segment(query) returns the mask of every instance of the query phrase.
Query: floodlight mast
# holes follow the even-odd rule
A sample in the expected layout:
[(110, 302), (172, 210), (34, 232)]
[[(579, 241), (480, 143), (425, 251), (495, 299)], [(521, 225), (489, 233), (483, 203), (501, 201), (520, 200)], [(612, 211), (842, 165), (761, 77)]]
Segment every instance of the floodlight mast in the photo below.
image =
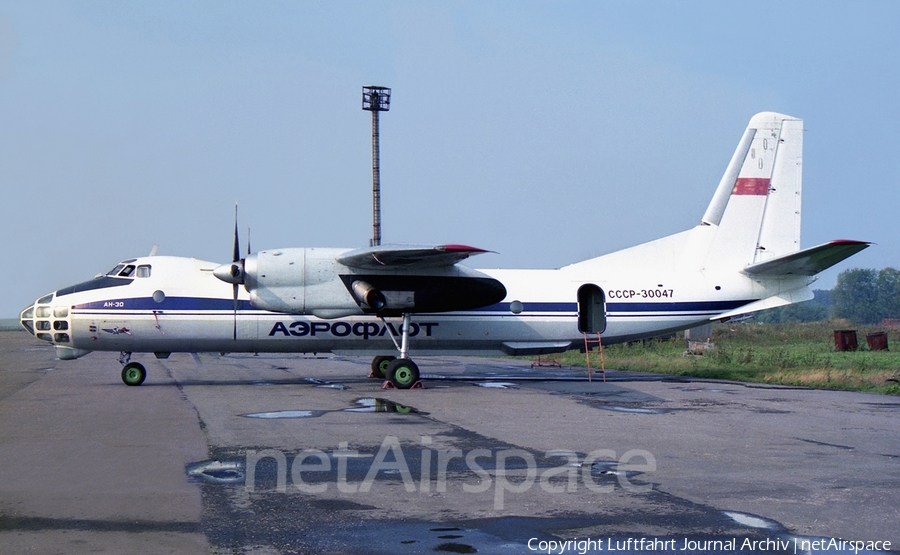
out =
[(391, 89), (386, 87), (378, 86), (364, 86), (362, 96), (362, 110), (372, 111), (372, 144), (373, 194), (373, 237), (371, 241), (371, 246), (377, 246), (381, 244), (381, 212), (380, 189), (380, 158), (379, 135), (379, 112), (389, 110)]

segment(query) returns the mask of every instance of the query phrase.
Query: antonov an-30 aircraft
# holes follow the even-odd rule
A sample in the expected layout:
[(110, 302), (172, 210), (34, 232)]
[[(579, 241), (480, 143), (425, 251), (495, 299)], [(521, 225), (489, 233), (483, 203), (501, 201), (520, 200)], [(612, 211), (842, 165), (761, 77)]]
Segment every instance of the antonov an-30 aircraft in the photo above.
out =
[(222, 265), (190, 258), (153, 256), (124, 260), (103, 276), (44, 295), (21, 313), (20, 324), (37, 337), (53, 344), (60, 359), (73, 359), (95, 351), (119, 351), (123, 382), (139, 386), (147, 376), (144, 365), (130, 360), (132, 353), (152, 353), (163, 359), (173, 352), (282, 352), (374, 355), (372, 375), (386, 378), (400, 388), (413, 387), (420, 374), (409, 354), (544, 354), (585, 347), (584, 334), (600, 335), (604, 345), (644, 338), (814, 298), (809, 287), (817, 273), (868, 247), (868, 242), (837, 240), (800, 251), (802, 148), (802, 119), (765, 111), (752, 117), (699, 225), (681, 233), (557, 269), (529, 270), (472, 270), (458, 263), (485, 250), (461, 245), (422, 246), (388, 245), (357, 249), (325, 248), (281, 248), (240, 256), (236, 227), (233, 262)]

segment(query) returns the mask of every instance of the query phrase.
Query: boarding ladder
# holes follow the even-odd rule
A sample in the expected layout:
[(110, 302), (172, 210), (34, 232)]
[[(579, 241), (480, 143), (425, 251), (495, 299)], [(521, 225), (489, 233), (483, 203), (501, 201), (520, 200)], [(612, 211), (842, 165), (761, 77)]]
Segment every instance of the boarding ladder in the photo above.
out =
[(600, 362), (600, 368), (604, 382), (606, 382), (605, 366), (603, 354), (603, 346), (600, 332), (596, 333), (596, 340), (592, 336), (595, 334), (591, 333), (583, 332), (584, 342), (585, 346), (586, 364), (589, 380), (589, 382), (592, 381), (591, 350), (592, 343), (598, 345), (598, 351)]

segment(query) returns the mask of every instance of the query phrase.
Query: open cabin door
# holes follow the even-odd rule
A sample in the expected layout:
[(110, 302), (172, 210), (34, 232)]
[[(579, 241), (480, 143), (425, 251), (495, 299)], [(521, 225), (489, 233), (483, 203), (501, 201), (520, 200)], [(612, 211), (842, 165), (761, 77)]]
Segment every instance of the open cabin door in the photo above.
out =
[[(591, 355), (591, 342), (597, 342), (600, 359), (600, 368), (603, 374), (603, 381), (606, 381), (605, 365), (603, 359), (602, 339), (601, 335), (606, 329), (605, 295), (602, 289), (594, 284), (584, 284), (577, 290), (578, 310), (578, 330), (584, 335), (584, 349), (589, 382), (592, 378)], [(596, 341), (589, 337), (596, 333)]]
[(605, 295), (602, 289), (598, 286), (594, 284), (584, 284), (577, 290), (578, 310), (578, 331), (584, 334), (603, 333), (606, 328)]

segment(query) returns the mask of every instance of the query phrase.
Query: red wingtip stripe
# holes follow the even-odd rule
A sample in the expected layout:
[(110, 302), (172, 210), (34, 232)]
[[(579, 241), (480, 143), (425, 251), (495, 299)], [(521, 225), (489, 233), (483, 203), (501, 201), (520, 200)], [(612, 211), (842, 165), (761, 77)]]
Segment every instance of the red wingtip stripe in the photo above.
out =
[(835, 245), (869, 245), (872, 243), (870, 242), (856, 240), (842, 239), (837, 239), (829, 242), (830, 244)]
[(447, 252), (477, 253), (483, 253), (488, 251), (478, 248), (465, 245), (457, 244), (449, 244), (447, 245), (442, 245), (437, 249)]
[(732, 191), (732, 195), (767, 195), (769, 190), (770, 180), (769, 178), (738, 178), (735, 183), (734, 187)]

